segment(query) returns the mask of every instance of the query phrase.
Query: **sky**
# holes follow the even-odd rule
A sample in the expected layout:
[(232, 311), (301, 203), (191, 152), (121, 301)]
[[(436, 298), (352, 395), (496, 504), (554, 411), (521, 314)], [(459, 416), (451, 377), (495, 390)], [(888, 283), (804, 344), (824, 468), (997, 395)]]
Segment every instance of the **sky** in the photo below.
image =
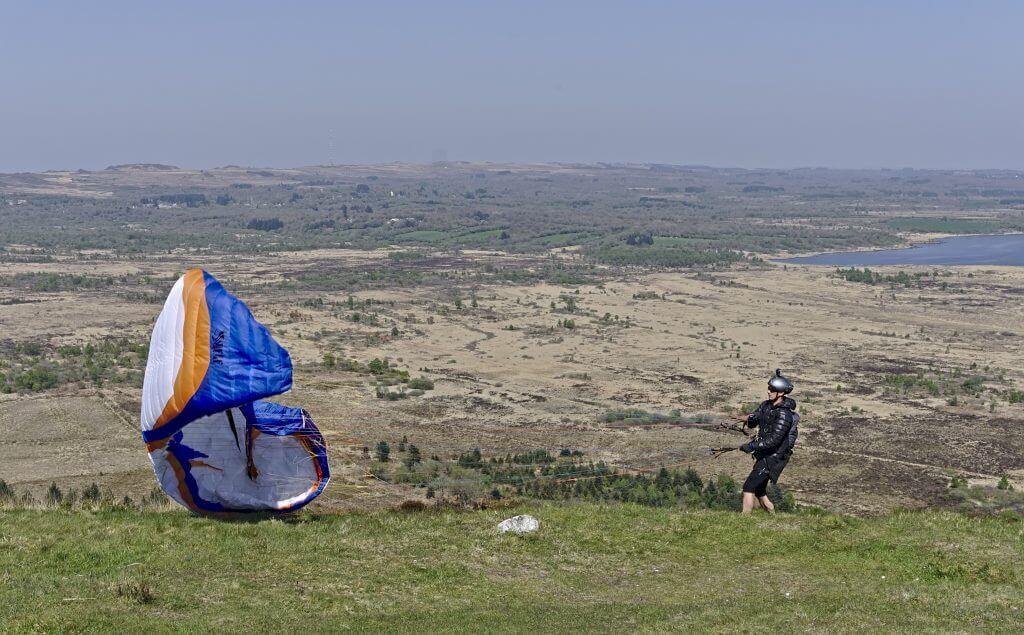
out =
[(702, 2), (599, 1), (407, 2), (119, 1), (73, 2), (0, 0), (0, 172), (84, 169), (145, 162), (204, 168), (230, 164), (279, 167), (321, 164), (451, 161), (663, 163), (745, 167), (809, 167), (1024, 168), (1024, 3), (984, 1)]

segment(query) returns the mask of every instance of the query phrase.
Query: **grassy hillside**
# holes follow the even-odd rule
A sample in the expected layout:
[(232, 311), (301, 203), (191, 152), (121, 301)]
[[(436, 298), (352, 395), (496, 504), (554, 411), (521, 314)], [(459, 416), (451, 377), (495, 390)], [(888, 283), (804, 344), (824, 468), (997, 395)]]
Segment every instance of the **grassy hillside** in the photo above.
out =
[(867, 520), (809, 513), (745, 517), (725, 512), (680, 512), (630, 506), (535, 504), (514, 511), (533, 513), (542, 520), (542, 531), (528, 538), (496, 534), (494, 525), (512, 512), (379, 513), (331, 516), (303, 515), (285, 521), (221, 522), (174, 512), (20, 510), (0, 511), (0, 630), (95, 631), (125, 630), (192, 631), (315, 629), (508, 631), (737, 630), (815, 629), (862, 630), (1017, 630), (1024, 624), (1024, 544), (1020, 519), (971, 518), (951, 513), (901, 513)]

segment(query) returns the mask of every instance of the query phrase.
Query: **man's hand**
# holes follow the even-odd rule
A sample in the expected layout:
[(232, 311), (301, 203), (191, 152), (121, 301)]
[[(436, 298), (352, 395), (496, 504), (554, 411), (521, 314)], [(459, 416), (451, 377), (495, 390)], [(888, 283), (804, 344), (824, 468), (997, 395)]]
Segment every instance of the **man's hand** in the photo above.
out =
[(741, 445), (738, 449), (745, 453), (751, 453), (753, 450), (753, 444), (752, 442), (748, 442), (748, 443)]

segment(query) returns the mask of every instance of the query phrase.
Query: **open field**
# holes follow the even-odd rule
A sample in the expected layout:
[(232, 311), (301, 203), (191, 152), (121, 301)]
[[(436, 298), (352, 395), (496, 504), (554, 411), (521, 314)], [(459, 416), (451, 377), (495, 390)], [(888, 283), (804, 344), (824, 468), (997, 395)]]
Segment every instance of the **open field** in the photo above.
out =
[[(744, 517), (724, 512), (685, 513), (627, 505), (547, 504), (520, 508), (543, 519), (540, 533), (523, 537), (498, 534), (493, 527), (508, 511), (401, 514), (386, 512), (301, 516), (293, 519), (229, 523), (192, 517), (182, 511), (0, 511), (0, 624), (13, 631), (84, 632), (131, 630), (209, 632), (313, 629), (404, 632), (539, 632), (792, 631), (1017, 631), (1022, 623), (1023, 557), (1019, 520), (971, 519), (953, 513), (900, 513), (868, 519), (806, 514)], [(763, 548), (770, 533), (773, 548)]]
[[(950, 504), (947, 490), (954, 475), (979, 485), (1024, 484), (1024, 370), (1021, 366), (1024, 269), (983, 267), (879, 269), (881, 277), (904, 272), (906, 280), (866, 284), (828, 268), (774, 264), (764, 259), (781, 252), (904, 242), (970, 228), (1013, 229), (1020, 220), (1011, 175), (982, 173), (790, 173), (555, 166), (365, 169), (324, 168), (259, 173), (238, 169), (198, 172), (135, 168), (69, 175), (7, 175), (0, 179), (7, 240), (0, 258), (0, 478), (40, 498), (50, 482), (77, 490), (95, 481), (118, 497), (147, 495), (154, 482), (136, 427), (148, 332), (175, 277), (190, 267), (203, 266), (243, 299), (291, 352), (296, 366), (295, 389), (280, 400), (308, 408), (328, 438), (336, 480), (317, 504), (323, 508), (373, 508), (425, 497), (425, 488), (367, 477), (381, 472), (371, 452), (382, 439), (394, 446), (405, 436), (427, 456), (446, 459), (478, 447), (485, 458), (536, 450), (577, 450), (585, 459), (636, 472), (667, 466), (743, 477), (750, 464), (739, 452), (712, 460), (706, 448), (743, 442), (739, 435), (714, 430), (714, 424), (761, 399), (765, 379), (778, 366), (794, 377), (802, 413), (800, 449), (781, 481), (803, 503), (856, 513)], [(401, 229), (386, 219), (398, 205), (413, 207), (419, 218)], [(397, 369), (434, 387), (404, 393)], [(608, 416), (623, 408), (676, 417)], [(664, 209), (650, 194), (695, 204)], [(763, 228), (768, 210), (785, 220), (771, 233)], [(375, 209), (353, 221), (354, 199)], [(508, 180), (478, 193), (468, 183)], [(373, 359), (389, 362), (386, 373), (369, 370)], [(40, 229), (59, 216), (65, 224), (56, 231)], [(205, 247), (185, 246), (204, 230)], [(207, 197), (193, 207), (181, 192)], [(89, 191), (68, 190), (67, 178)]]
[[(349, 499), (400, 500), (417, 492), (362, 478), (371, 463), (357, 448), (407, 436), (427, 454), (449, 455), (476, 447), (493, 454), (568, 447), (618, 466), (641, 468), (689, 464), (703, 473), (723, 471), (742, 477), (748, 459), (738, 455), (709, 459), (703, 449), (741, 441), (739, 436), (675, 425), (628, 426), (600, 420), (607, 411), (625, 407), (663, 413), (674, 410), (720, 419), (761, 398), (762, 382), (777, 365), (795, 376), (803, 414), (801, 447), (784, 480), (800, 501), (839, 510), (866, 511), (936, 503), (955, 473), (991, 483), (1005, 475), (1024, 483), (1022, 407), (1006, 396), (1024, 386), (1020, 365), (1024, 272), (1014, 269), (957, 269), (926, 280), (924, 289), (879, 287), (839, 280), (830, 269), (797, 267), (699, 272), (606, 272), (600, 284), (578, 285), (486, 283), (459, 284), (460, 277), (515, 257), (486, 253), (464, 254), (446, 284), (347, 291), (297, 290), (283, 284), (313, 270), (383, 270), (395, 266), (386, 252), (300, 252), (266, 262), (260, 257), (208, 257), (191, 262), (174, 259), (112, 265), (111, 271), (158, 279), (201, 264), (241, 295), (291, 352), (297, 368), (295, 389), (282, 400), (309, 408), (331, 444), (338, 476), (323, 504), (344, 505)], [(0, 395), (0, 477), (14, 484), (79, 486), (95, 480), (121, 493), (144, 494), (153, 483), (147, 459), (135, 434), (139, 390), (133, 385), (76, 382), (37, 393)], [(44, 342), (50, 349), (116, 335), (144, 342), (160, 305), (124, 302), (106, 290), (17, 295), (32, 302), (0, 306), (0, 324), (20, 340)], [(324, 355), (363, 363), (378, 357), (435, 383), (424, 395), (393, 401), (376, 398), (373, 375), (325, 364)], [(95, 275), (106, 272), (101, 265), (72, 262), (34, 267)]]

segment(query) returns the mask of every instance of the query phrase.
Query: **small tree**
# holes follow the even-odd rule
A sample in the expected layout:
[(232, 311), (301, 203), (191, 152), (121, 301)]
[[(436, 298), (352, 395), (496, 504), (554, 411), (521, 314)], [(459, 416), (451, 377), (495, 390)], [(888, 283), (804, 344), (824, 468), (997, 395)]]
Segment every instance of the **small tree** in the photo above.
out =
[(15, 498), (15, 493), (13, 489), (2, 479), (0, 479), (0, 504), (1, 504), (13, 501)]
[(389, 461), (390, 448), (387, 442), (382, 440), (377, 444), (376, 448), (375, 455), (378, 461), (385, 462)]
[(408, 448), (408, 452), (403, 462), (406, 467), (411, 469), (415, 465), (422, 461), (421, 453), (417, 446), (413, 444), (409, 444)]
[(695, 469), (691, 467), (687, 467), (681, 478), (682, 484), (698, 491), (702, 489), (704, 486), (703, 480)]
[(83, 503), (92, 503), (94, 504), (99, 502), (101, 498), (101, 492), (97, 484), (95, 482), (83, 489), (82, 496)]
[(46, 502), (49, 506), (57, 506), (61, 504), (64, 498), (63, 492), (61, 490), (56, 484), (52, 482), (47, 491)]

